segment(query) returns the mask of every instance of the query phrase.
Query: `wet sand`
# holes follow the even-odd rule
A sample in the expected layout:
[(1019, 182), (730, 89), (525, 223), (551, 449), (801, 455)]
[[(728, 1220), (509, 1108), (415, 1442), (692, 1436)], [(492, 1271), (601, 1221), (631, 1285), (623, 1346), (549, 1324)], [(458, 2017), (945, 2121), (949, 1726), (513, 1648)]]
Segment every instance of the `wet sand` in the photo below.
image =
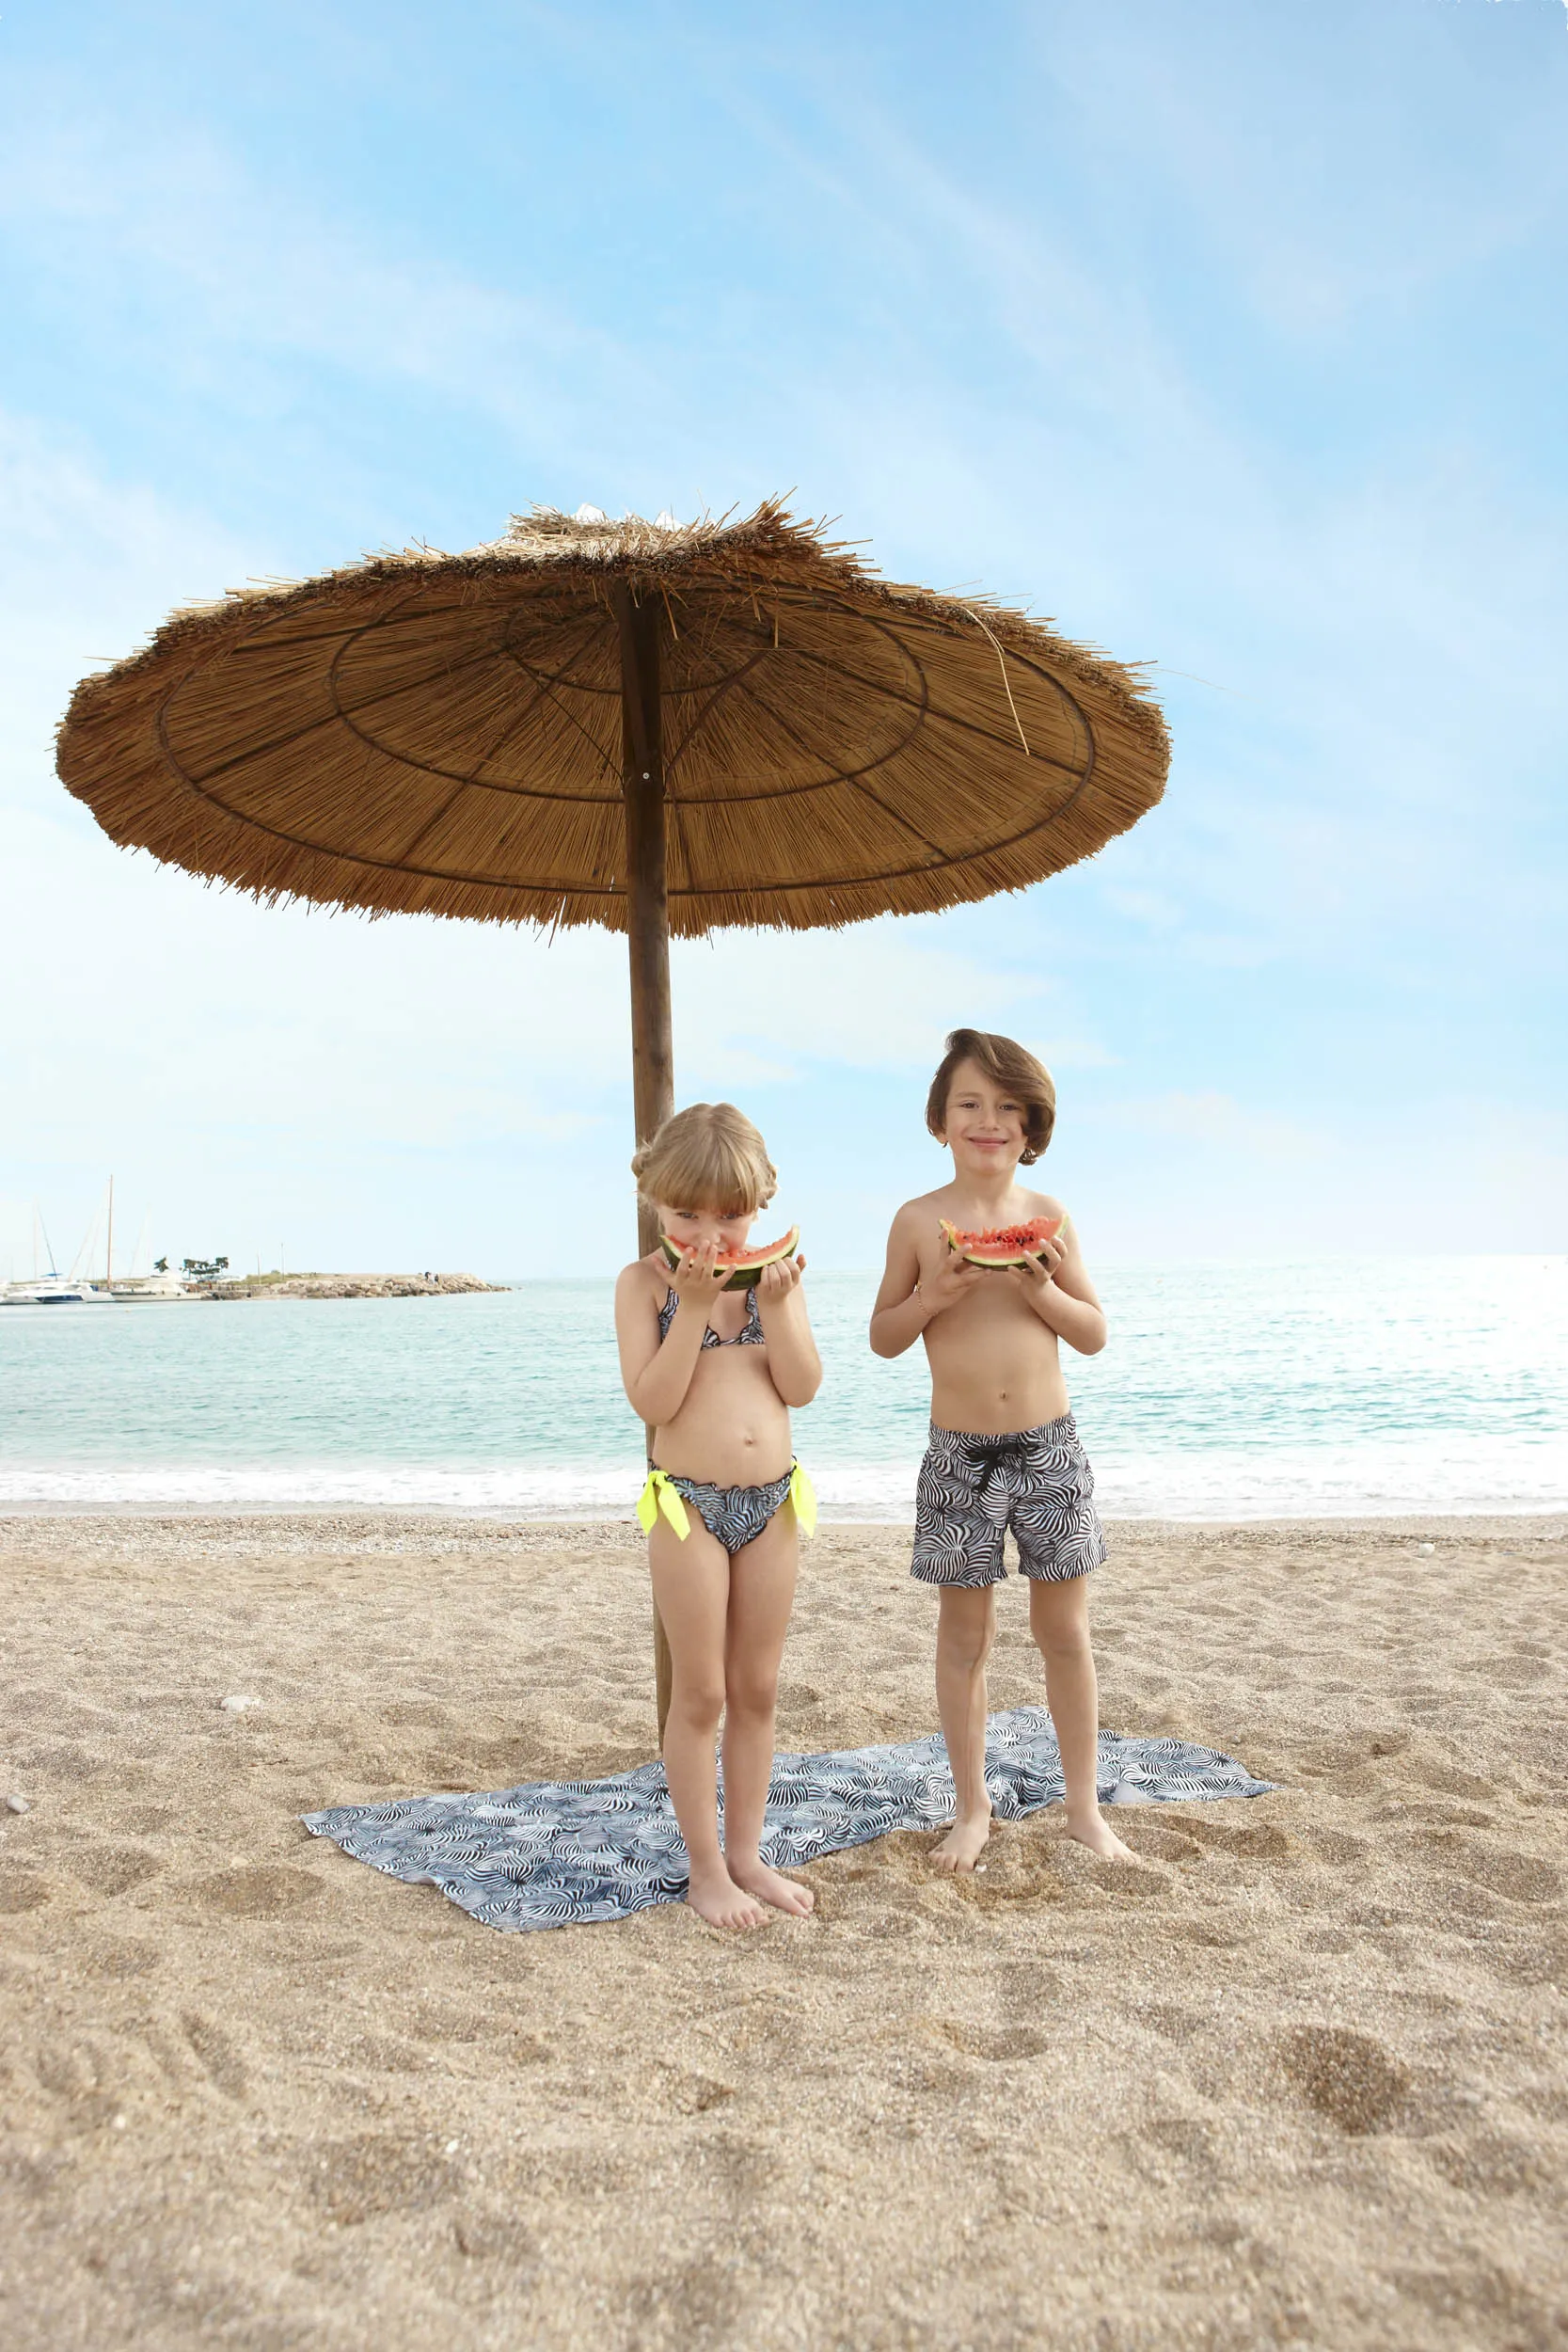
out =
[[(960, 1884), (930, 1874), (924, 1837), (895, 1837), (811, 1867), (819, 1915), (726, 1941), (672, 1907), (619, 1924), (505, 1937), (309, 1838), (295, 1816), (336, 1801), (624, 1770), (652, 1751), (647, 1595), (634, 1530), (355, 1518), (40, 1518), (0, 1520), (0, 1783), (32, 1808), (0, 1815), (0, 2341), (24, 2347), (770, 2346), (1159, 2352), (1280, 2344), (1529, 2352), (1568, 2343), (1564, 1644), (1568, 1559), (1562, 1520), (1211, 1529), (1122, 1526), (1096, 1597), (1104, 1723), (1207, 1741), (1284, 1785), (1255, 1802), (1117, 1813), (1146, 1869), (1105, 1867), (1061, 1840), (1059, 1810), (999, 1831), (984, 1875)], [(782, 1694), (782, 1745), (836, 1747), (931, 1729), (931, 1597), (910, 1583), (902, 1531), (831, 1527), (810, 1549)], [(1006, 1587), (992, 1705), (1039, 1698), (1022, 1592)]]

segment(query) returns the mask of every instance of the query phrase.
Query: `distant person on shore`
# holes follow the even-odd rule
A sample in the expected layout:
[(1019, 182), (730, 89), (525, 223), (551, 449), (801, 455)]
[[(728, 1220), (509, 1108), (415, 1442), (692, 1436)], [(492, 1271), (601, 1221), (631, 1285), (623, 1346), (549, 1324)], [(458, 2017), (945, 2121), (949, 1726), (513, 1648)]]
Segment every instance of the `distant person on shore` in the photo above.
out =
[[(953, 1871), (973, 1870), (990, 1835), (990, 1806), (985, 1780), (986, 1661), (994, 1635), (995, 1586), (1005, 1579), (1004, 1533), (1010, 1526), (1030, 1593), (1030, 1629), (1044, 1661), (1047, 1699), (1063, 1762), (1068, 1834), (1103, 1856), (1133, 1859), (1101, 1816), (1097, 1792), (1098, 1691), (1087, 1620), (1085, 1576), (1107, 1556), (1093, 1500), (1093, 1476), (1074, 1424), (1059, 1358), (1060, 1341), (1088, 1356), (1105, 1345), (1106, 1321), (1085, 1270), (1073, 1226), (1055, 1200), (1020, 1185), (1017, 1175), (1048, 1147), (1056, 1103), (1051, 1075), (1028, 1050), (1005, 1037), (963, 1027), (953, 1032), (927, 1097), (927, 1128), (953, 1155), (953, 1181), (898, 1209), (869, 1332), (873, 1352), (891, 1359), (923, 1338), (933, 1380), (929, 1444), (918, 1480), (912, 1576), (940, 1589), (936, 1678), (940, 1716), (955, 1781), (956, 1820), (933, 1857)], [(1040, 1220), (1065, 1219), (1026, 1264), (997, 1270), (968, 1263), (948, 1243), (941, 1220), (968, 1233)]]
[[(638, 1513), (648, 1533), (653, 1590), (671, 1649), (673, 1687), (662, 1750), (669, 1790), (689, 1862), (689, 1903), (717, 1927), (756, 1928), (769, 1905), (798, 1916), (813, 1909), (811, 1891), (764, 1864), (759, 1848), (772, 1762), (777, 1677), (795, 1592), (799, 1512), (809, 1532), (816, 1502), (793, 1454), (788, 1409), (811, 1402), (822, 1376), (801, 1288), (802, 1258), (768, 1264), (752, 1290), (730, 1293), (721, 1252), (737, 1253), (778, 1181), (758, 1129), (733, 1105), (697, 1104), (673, 1116), (631, 1162), (641, 1196), (682, 1254), (673, 1268), (661, 1248), (623, 1269), (614, 1302), (622, 1375), (631, 1406), (653, 1430), (652, 1466)], [(723, 1714), (724, 1828), (721, 1842), (716, 1796), (715, 1742)]]

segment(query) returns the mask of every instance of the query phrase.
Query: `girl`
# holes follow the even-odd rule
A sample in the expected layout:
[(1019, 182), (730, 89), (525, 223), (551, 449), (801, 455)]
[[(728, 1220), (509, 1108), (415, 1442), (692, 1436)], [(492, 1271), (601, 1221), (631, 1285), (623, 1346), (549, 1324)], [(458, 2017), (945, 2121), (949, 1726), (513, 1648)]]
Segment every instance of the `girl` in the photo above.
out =
[[(765, 1865), (758, 1851), (772, 1761), (777, 1676), (797, 1579), (797, 1502), (809, 1529), (816, 1506), (793, 1454), (787, 1408), (811, 1401), (822, 1378), (800, 1283), (804, 1258), (769, 1264), (752, 1291), (730, 1294), (718, 1254), (738, 1249), (777, 1184), (760, 1133), (734, 1105), (698, 1104), (672, 1117), (632, 1160), (640, 1195), (683, 1254), (673, 1271), (660, 1248), (623, 1269), (616, 1290), (616, 1321), (623, 1381), (632, 1407), (653, 1430), (652, 1465), (639, 1513), (648, 1532), (653, 1591), (671, 1647), (673, 1687), (662, 1749), (670, 1795), (689, 1859), (689, 1903), (716, 1927), (755, 1928), (768, 1904), (799, 1917), (814, 1907), (810, 1891)], [(715, 1737), (723, 1713), (724, 1835), (721, 1844), (716, 1796)]]

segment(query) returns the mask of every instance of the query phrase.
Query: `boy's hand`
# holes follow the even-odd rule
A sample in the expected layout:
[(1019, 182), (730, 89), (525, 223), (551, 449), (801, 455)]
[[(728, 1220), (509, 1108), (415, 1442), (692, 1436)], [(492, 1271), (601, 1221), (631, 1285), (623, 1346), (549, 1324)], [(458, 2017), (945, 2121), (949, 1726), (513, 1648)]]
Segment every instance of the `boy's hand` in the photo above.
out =
[(1016, 1285), (1036, 1295), (1042, 1294), (1066, 1258), (1067, 1251), (1059, 1240), (1048, 1239), (1042, 1243), (1039, 1254), (1032, 1257), (1024, 1263), (1005, 1269)]
[(799, 1286), (806, 1263), (802, 1255), (793, 1260), (777, 1261), (764, 1269), (756, 1286), (759, 1309), (766, 1305), (774, 1304), (791, 1293)]
[(989, 1279), (987, 1270), (970, 1263), (955, 1252), (949, 1252), (930, 1278), (922, 1276), (919, 1285), (920, 1296), (933, 1317), (965, 1297), (978, 1284)]

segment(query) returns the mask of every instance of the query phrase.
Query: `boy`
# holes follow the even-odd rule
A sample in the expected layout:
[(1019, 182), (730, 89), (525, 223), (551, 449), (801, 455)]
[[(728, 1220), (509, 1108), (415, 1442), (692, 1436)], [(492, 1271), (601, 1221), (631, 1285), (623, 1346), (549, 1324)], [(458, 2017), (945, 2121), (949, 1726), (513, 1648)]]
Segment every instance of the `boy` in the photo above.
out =
[(1016, 1176), (1047, 1148), (1055, 1118), (1054, 1083), (1036, 1057), (1008, 1038), (961, 1027), (952, 1033), (927, 1098), (927, 1127), (953, 1154), (953, 1181), (897, 1211), (870, 1329), (872, 1350), (890, 1359), (924, 1338), (932, 1378), (931, 1439), (919, 1479), (912, 1576), (940, 1587), (936, 1679), (940, 1716), (955, 1780), (956, 1820), (932, 1858), (953, 1871), (972, 1871), (990, 1834), (990, 1805), (985, 1784), (986, 1660), (994, 1633), (994, 1586), (1004, 1579), (1004, 1529), (1012, 1526), (1030, 1593), (1030, 1628), (1044, 1661), (1047, 1701), (1062, 1756), (1069, 1834), (1102, 1856), (1134, 1859), (1100, 1815), (1096, 1783), (1098, 1700), (1084, 1581), (1108, 1550), (1093, 1503), (1093, 1476), (1075, 1430), (1059, 1359), (1059, 1340), (1086, 1356), (1103, 1348), (1107, 1327), (1069, 1218), (1037, 1263), (997, 1271), (970, 1265), (950, 1250), (938, 1220), (970, 1231), (1064, 1216), (1059, 1201), (1021, 1186)]

